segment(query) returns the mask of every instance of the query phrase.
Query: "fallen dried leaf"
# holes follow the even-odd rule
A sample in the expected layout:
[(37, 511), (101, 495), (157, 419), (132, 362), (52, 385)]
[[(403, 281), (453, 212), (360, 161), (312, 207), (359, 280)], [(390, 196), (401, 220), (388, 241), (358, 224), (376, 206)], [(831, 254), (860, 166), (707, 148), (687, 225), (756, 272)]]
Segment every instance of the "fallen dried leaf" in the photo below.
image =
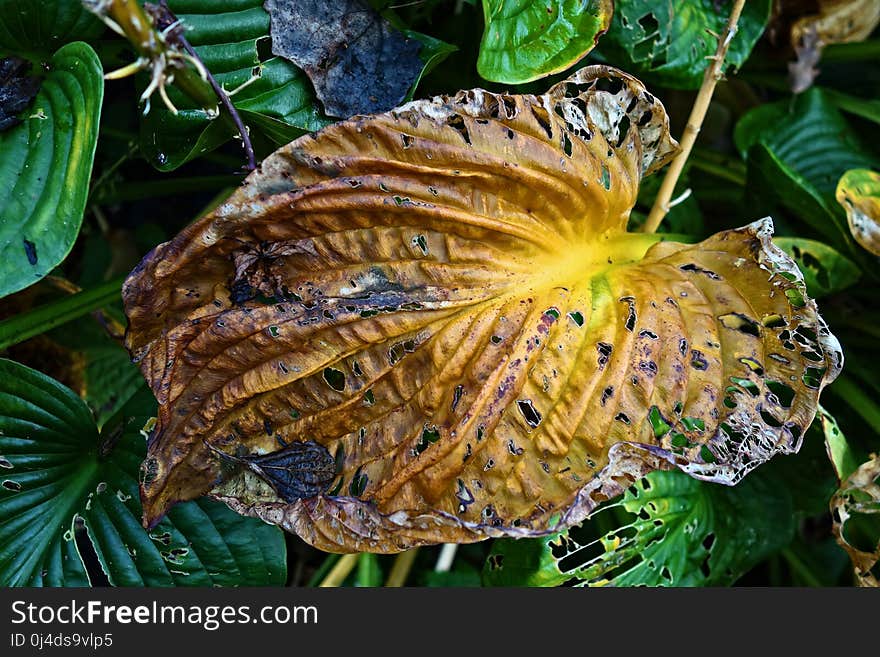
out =
[(873, 520), (872, 526), (875, 531), (880, 512), (880, 456), (872, 455), (870, 459), (853, 472), (844, 482), (832, 498), (830, 505), (833, 519), (833, 531), (838, 543), (849, 555), (853, 563), (857, 581), (860, 586), (875, 587), (880, 586), (880, 582), (874, 569), (880, 560), (880, 538), (875, 533), (870, 539), (873, 543), (873, 549), (866, 546), (858, 547), (849, 537), (850, 529), (846, 524), (858, 518)]
[(272, 53), (291, 61), (304, 71), (311, 80), (327, 114), (338, 117), (379, 112), (390, 109), (402, 102), (420, 74), (424, 64), (419, 57), (420, 43), (405, 36), (377, 13), (364, 0), (265, 0), (264, 5), (271, 18)]
[(836, 191), (836, 199), (843, 207), (846, 212), (850, 231), (857, 243), (875, 255), (880, 255), (880, 173), (866, 169), (853, 169), (848, 171), (840, 178)]
[[(420, 544), (548, 534), (568, 527), (652, 469), (677, 467), (698, 478), (731, 484), (776, 453), (796, 451), (816, 411), (818, 393), (839, 371), (842, 357), (790, 258), (772, 244), (769, 218), (690, 246), (624, 230), (643, 174), (658, 169), (676, 153), (664, 108), (636, 79), (606, 66), (585, 68), (540, 96), (496, 94), (477, 89), (408, 104), (391, 112), (338, 123), (277, 150), (227, 202), (148, 255), (123, 286), (130, 326), (126, 342), (160, 402), (158, 426), (150, 440), (142, 489), (146, 523), (155, 522), (173, 503), (210, 492), (238, 510), (282, 526), (326, 550), (392, 552)], [(290, 499), (252, 468), (228, 468), (216, 451), (253, 459), (278, 452), (280, 442), (312, 441), (335, 456), (335, 479), (319, 494)]]

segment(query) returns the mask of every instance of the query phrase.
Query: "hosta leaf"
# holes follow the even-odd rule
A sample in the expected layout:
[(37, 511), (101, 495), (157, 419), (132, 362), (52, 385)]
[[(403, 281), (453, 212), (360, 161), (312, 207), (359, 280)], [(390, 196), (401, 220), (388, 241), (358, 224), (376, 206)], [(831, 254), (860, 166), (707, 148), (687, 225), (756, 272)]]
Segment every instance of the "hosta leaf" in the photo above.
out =
[(586, 55), (595, 45), (599, 38), (608, 28), (613, 10), (613, 0), (566, 0), (551, 2), (536, 0), (483, 0), (485, 25), (477, 65), (479, 74), (487, 80), (515, 84), (523, 83), (565, 70)]
[[(679, 472), (654, 472), (628, 489), (621, 501), (598, 512), (597, 517), (557, 535), (533, 540), (497, 540), (484, 567), (483, 581), (491, 585), (536, 586), (557, 586), (563, 584), (633, 586), (695, 586), (730, 585), (759, 561), (786, 545), (792, 538), (795, 522), (790, 499), (785, 489), (774, 485), (759, 473), (734, 488), (721, 487), (698, 481)], [(598, 537), (591, 531), (599, 516), (613, 513), (616, 506), (625, 511), (623, 522), (615, 523), (615, 528)]]
[(27, 55), (36, 59), (47, 58), (61, 46), (71, 41), (78, 40), (88, 41), (99, 36), (104, 29), (103, 24), (84, 7), (82, 0), (42, 0), (38, 2), (31, 0), (0, 0), (0, 52), (6, 50), (22, 56)]
[(765, 196), (775, 197), (832, 244), (843, 249), (852, 248), (852, 242), (844, 214), (834, 199), (835, 189), (840, 178), (848, 169), (869, 168), (877, 163), (877, 159), (863, 147), (843, 116), (821, 89), (813, 88), (789, 101), (763, 105), (747, 113), (735, 127), (735, 143), (748, 162), (749, 186)]
[(97, 56), (89, 45), (75, 41), (59, 49), (49, 62), (40, 90), (21, 124), (0, 134), (0, 297), (27, 287), (47, 274), (67, 256), (79, 232), (84, 210), (96, 145), (103, 92), (102, 69)]
[[(714, 55), (717, 47), (717, 39), (713, 34), (723, 34), (733, 4), (732, 0), (693, 0), (686, 2), (670, 2), (666, 0), (617, 0), (614, 4), (614, 16), (601, 48), (614, 62), (623, 65), (629, 70), (647, 75), (660, 84), (677, 88), (698, 88), (708, 65), (707, 58)], [(772, 4), (771, 0), (751, 0), (745, 4), (725, 60), (725, 67), (737, 68), (745, 62), (768, 21)]]
[(866, 169), (854, 169), (846, 172), (839, 180), (836, 192), (836, 198), (846, 212), (849, 228), (854, 238), (861, 246), (875, 255), (880, 255), (880, 173)]
[[(814, 414), (818, 392), (838, 371), (841, 353), (806, 295), (794, 263), (771, 243), (769, 219), (689, 245), (663, 242), (663, 236), (624, 232), (642, 175), (663, 165), (674, 153), (664, 108), (635, 78), (602, 66), (583, 69), (542, 96), (493, 94), (479, 89), (412, 103), (386, 114), (343, 122), (281, 148), (224, 204), (148, 255), (123, 286), (130, 326), (126, 342), (161, 404), (147, 462), (152, 476), (144, 483), (145, 521), (154, 522), (176, 501), (212, 491), (236, 508), (282, 525), (324, 549), (391, 552), (422, 543), (550, 533), (578, 522), (600, 501), (615, 495), (648, 470), (674, 465), (698, 477), (731, 484), (775, 453), (795, 450)], [(286, 500), (249, 467), (227, 468), (229, 459), (276, 453), (292, 442), (315, 442), (336, 459), (337, 478), (321, 495)]]
[[(280, 58), (274, 57), (261, 61), (258, 52), (258, 41), (269, 39), (269, 14), (262, 8), (263, 0), (169, 0), (168, 5), (186, 27), (185, 35), (220, 84), (230, 92), (248, 84), (232, 96), (232, 101), (246, 125), (280, 144), (328, 123), (317, 105), (308, 79), (302, 71)], [(222, 118), (211, 120), (202, 108), (172, 87), (169, 91), (172, 100), (180, 111), (176, 116), (160, 103), (154, 103), (143, 119), (141, 127), (141, 145), (144, 153), (157, 169), (169, 171), (224, 144), (236, 134), (235, 126)]]
[(0, 543), (0, 586), (54, 586), (89, 585), (79, 550), (83, 540), (97, 556), (111, 584), (122, 586), (215, 585), (281, 585), (285, 579), (284, 539), (278, 530), (258, 521), (241, 517), (215, 501), (203, 500), (181, 505), (148, 534), (140, 525), (137, 475), (144, 455), (144, 441), (138, 430), (146, 418), (130, 419), (113, 433), (100, 436), (85, 404), (74, 393), (47, 376), (11, 361), (0, 360)]
[(814, 298), (821, 298), (842, 290), (857, 282), (861, 276), (861, 271), (857, 265), (833, 248), (819, 241), (796, 237), (776, 237), (773, 241), (795, 261), (804, 278), (808, 294)]

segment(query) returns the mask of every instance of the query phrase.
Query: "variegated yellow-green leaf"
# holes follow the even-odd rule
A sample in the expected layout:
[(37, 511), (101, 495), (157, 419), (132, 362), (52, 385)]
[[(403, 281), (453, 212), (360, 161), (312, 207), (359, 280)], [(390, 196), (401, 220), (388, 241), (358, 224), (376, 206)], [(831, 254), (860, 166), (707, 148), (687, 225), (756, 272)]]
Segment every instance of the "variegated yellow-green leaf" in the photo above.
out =
[(845, 209), (850, 230), (855, 240), (865, 249), (876, 255), (880, 255), (880, 173), (866, 169), (853, 169), (848, 171), (840, 178), (836, 191), (836, 199)]
[(769, 218), (691, 245), (665, 242), (662, 236), (625, 232), (642, 175), (661, 167), (675, 152), (664, 108), (637, 80), (615, 69), (588, 66), (540, 96), (495, 94), (478, 89), (408, 104), (390, 112), (341, 122), (277, 150), (228, 201), (149, 254), (123, 286), (130, 325), (126, 342), (160, 402), (158, 424), (149, 445), (142, 486), (146, 523), (155, 522), (173, 503), (210, 492), (240, 511), (282, 526), (325, 550), (391, 552), (421, 544), (549, 534), (568, 527), (652, 469), (677, 467), (695, 477), (731, 485), (775, 453), (795, 451), (814, 416), (819, 392), (837, 373), (842, 357), (790, 257), (772, 244)]
[(477, 66), (479, 74), (485, 79), (498, 82), (517, 84), (541, 78), (564, 70), (585, 56), (609, 27), (613, 10), (613, 0), (483, 0), (485, 27), (481, 43)]

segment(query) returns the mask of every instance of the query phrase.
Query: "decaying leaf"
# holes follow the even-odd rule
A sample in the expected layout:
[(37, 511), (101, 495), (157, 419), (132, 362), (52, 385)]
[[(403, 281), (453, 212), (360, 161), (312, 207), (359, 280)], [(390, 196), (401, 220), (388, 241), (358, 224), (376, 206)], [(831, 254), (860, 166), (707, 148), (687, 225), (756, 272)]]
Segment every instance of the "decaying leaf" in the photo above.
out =
[(419, 57), (420, 43), (402, 34), (373, 10), (365, 0), (265, 0), (264, 7), (271, 17), (272, 53), (291, 61), (303, 70), (311, 80), (327, 114), (338, 118), (387, 110), (402, 102), (420, 74), (424, 64)]
[[(844, 482), (832, 498), (830, 505), (833, 519), (833, 531), (838, 542), (851, 557), (859, 586), (880, 587), (877, 566), (880, 561), (880, 537), (876, 532), (880, 518), (880, 456), (872, 455), (870, 459), (855, 470)], [(869, 537), (862, 535), (867, 532), (858, 532), (865, 526), (872, 530)], [(860, 541), (853, 540), (851, 533), (857, 535)], [(849, 527), (848, 523), (852, 525), (862, 524), (863, 527)], [(870, 544), (861, 545), (867, 540)]]
[(855, 240), (864, 248), (875, 255), (880, 255), (880, 173), (866, 169), (853, 169), (848, 171), (840, 178), (836, 191), (836, 198), (846, 211), (849, 228)]
[[(150, 253), (128, 279), (122, 291), (130, 324), (126, 343), (160, 402), (158, 425), (150, 440), (142, 489), (146, 523), (154, 523), (173, 503), (210, 492), (241, 512), (261, 517), (326, 550), (392, 552), (427, 543), (476, 541), (491, 536), (544, 536), (572, 525), (651, 469), (677, 467), (698, 478), (732, 485), (773, 454), (795, 451), (814, 416), (819, 391), (837, 375), (842, 357), (791, 259), (772, 244), (769, 218), (692, 245), (664, 242), (662, 235), (625, 232), (642, 175), (659, 168), (676, 153), (664, 108), (635, 78), (605, 66), (583, 68), (541, 96), (496, 94), (477, 89), (408, 104), (388, 113), (341, 122), (280, 148), (223, 205)], [(322, 446), (335, 460), (335, 478), (322, 493), (291, 500), (252, 468), (233, 468), (215, 451), (257, 459), (304, 440)]]
[[(790, 31), (791, 45), (797, 56), (796, 61), (789, 64), (789, 76), (793, 91), (798, 94), (810, 87), (819, 71), (815, 67), (819, 62), (823, 48), (829, 44), (855, 42), (867, 39), (880, 22), (880, 3), (875, 0), (818, 0), (818, 13), (810, 13), (804, 15), (793, 23)], [(790, 3), (796, 8), (800, 7), (803, 13), (803, 4)]]
[(0, 59), (0, 132), (19, 124), (21, 120), (16, 116), (30, 104), (40, 89), (40, 80), (30, 74), (31, 63), (18, 57), (12, 56)]

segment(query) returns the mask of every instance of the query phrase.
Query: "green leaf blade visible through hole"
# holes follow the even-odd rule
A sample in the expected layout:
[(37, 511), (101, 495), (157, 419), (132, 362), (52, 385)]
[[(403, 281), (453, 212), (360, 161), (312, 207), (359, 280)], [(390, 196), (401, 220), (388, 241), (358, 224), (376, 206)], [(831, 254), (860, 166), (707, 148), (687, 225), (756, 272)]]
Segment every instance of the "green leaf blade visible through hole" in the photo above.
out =
[(0, 297), (23, 289), (45, 276), (67, 256), (78, 235), (83, 216), (96, 145), (103, 93), (103, 75), (100, 62), (92, 47), (76, 41), (63, 47), (53, 57), (37, 97), (24, 115), (25, 122), (0, 134)]
[(477, 67), (481, 76), (490, 81), (515, 84), (531, 81), (566, 69), (586, 55), (608, 28), (614, 6), (610, 0), (564, 0), (560, 2), (541, 2), (534, 0), (483, 0), (485, 28), (481, 43)]
[(733, 488), (697, 481), (681, 472), (653, 472), (629, 489), (621, 502), (604, 508), (580, 526), (547, 538), (517, 541), (509, 539), (496, 540), (483, 572), (484, 585), (557, 586), (562, 584), (632, 586), (694, 586), (729, 585), (762, 559), (785, 546), (791, 539), (794, 529), (791, 500), (784, 490), (758, 475), (748, 478)]
[[(205, 499), (180, 506), (148, 534), (140, 525), (141, 510), (137, 477), (146, 446), (139, 430), (146, 417), (131, 415), (100, 437), (86, 405), (73, 392), (47, 376), (9, 360), (0, 360), (0, 586), (68, 586), (89, 584), (79, 549), (84, 546), (93, 551), (110, 583), (119, 586), (201, 586), (280, 585), (286, 581), (286, 560), (283, 534), (274, 527), (236, 515), (221, 503)], [(133, 406), (144, 407), (140, 398)]]

